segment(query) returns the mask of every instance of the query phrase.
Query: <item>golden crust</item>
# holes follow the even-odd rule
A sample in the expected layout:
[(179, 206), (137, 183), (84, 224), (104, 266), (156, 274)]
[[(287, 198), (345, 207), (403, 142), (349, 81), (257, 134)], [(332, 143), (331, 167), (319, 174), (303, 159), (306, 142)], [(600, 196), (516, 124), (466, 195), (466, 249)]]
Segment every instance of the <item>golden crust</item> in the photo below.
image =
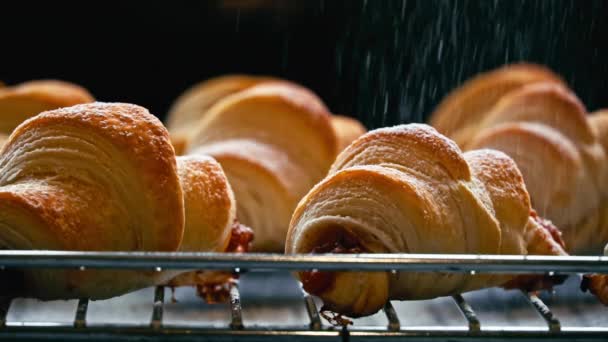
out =
[(170, 130), (183, 125), (191, 123), (193, 119), (199, 119), (200, 117), (195, 118), (191, 117), (195, 112), (201, 115), (214, 104), (222, 98), (243, 90), (260, 83), (272, 79), (268, 77), (259, 77), (247, 75), (226, 75), (203, 81), (191, 87), (178, 97), (169, 111), (169, 116), (167, 121), (167, 125)]
[[(305, 88), (286, 81), (273, 81), (260, 84), (224, 98), (217, 103), (207, 112), (189, 141), (186, 149), (187, 153), (203, 153), (213, 156), (221, 163), (236, 195), (239, 221), (254, 229), (256, 236), (253, 246), (254, 250), (280, 250), (284, 242), (284, 236), (291, 212), (298, 199), (320, 179), (324, 176), (337, 153), (337, 143), (329, 112), (321, 100), (313, 93)], [(254, 179), (247, 181), (248, 176)]]
[(179, 154), (184, 150), (180, 147), (186, 144), (196, 125), (213, 105), (223, 98), (251, 87), (265, 81), (272, 80), (268, 77), (261, 77), (245, 75), (227, 75), (207, 80), (193, 86), (180, 95), (169, 110), (167, 121), (167, 126), (172, 136), (173, 141)]
[(185, 209), (185, 228), (183, 241), (180, 247), (180, 251), (224, 251), (229, 243), (231, 230), (233, 223), (236, 218), (236, 205), (233, 192), (219, 163), (209, 156), (188, 156), (186, 157), (178, 157), (177, 161), (180, 180), (184, 193)]
[[(288, 82), (281, 81), (277, 82), (267, 82), (248, 89), (226, 98), (211, 109), (204, 119), (200, 124), (199, 130), (188, 147), (198, 145), (196, 135), (200, 136), (200, 127), (204, 128), (219, 117), (223, 116), (227, 112), (237, 112), (235, 116), (244, 116), (255, 114), (255, 107), (268, 106), (280, 115), (286, 115), (294, 116), (303, 121), (320, 135), (324, 142), (325, 150), (320, 152), (325, 156), (330, 155), (334, 157), (337, 153), (337, 140), (330, 122), (330, 114), (324, 104), (311, 92), (305, 88)], [(273, 119), (269, 115), (268, 120)]]
[[(422, 124), (409, 124), (373, 130), (365, 134), (353, 142), (338, 155), (330, 170), (330, 174), (344, 168), (362, 163), (372, 163), (379, 162), (373, 158), (379, 158), (383, 164), (396, 164), (400, 162), (393, 159), (387, 160), (388, 155), (397, 158), (407, 158), (411, 152), (411, 159), (418, 159), (421, 163), (430, 162), (436, 162), (442, 166), (441, 171), (447, 172), (453, 179), (470, 180), (470, 171), (459, 147), (452, 141), (441, 135), (432, 127)], [(403, 152), (388, 154), (376, 154), (376, 146), (387, 142), (389, 147), (394, 140), (399, 143), (398, 148)], [(371, 160), (366, 159), (369, 155)]]
[(63, 81), (53, 80), (37, 80), (23, 83), (15, 86), (2, 88), (0, 91), (0, 116), (3, 118), (0, 121), (0, 131), (6, 134), (10, 134), (17, 125), (26, 119), (43, 111), (85, 103), (93, 102), (94, 98), (87, 90), (77, 85)]
[[(542, 234), (538, 225), (530, 228), (531, 211), (529, 198), (522, 176), (513, 160), (500, 151), (486, 150), (469, 152), (463, 155), (454, 143), (427, 125), (411, 124), (371, 131), (356, 140), (339, 155), (328, 176), (314, 187), (300, 202), (292, 217), (286, 243), (286, 253), (319, 253), (352, 251), (378, 253), (526, 254), (531, 251), (563, 255), (563, 249), (554, 242), (552, 234)], [(304, 272), (299, 274), (306, 288), (322, 298), (327, 308), (353, 316), (368, 315), (380, 309), (388, 299), (422, 299), (453, 294), (485, 287), (501, 285), (513, 277), (486, 275), (395, 273), (350, 273), (338, 272), (322, 274)]]
[[(479, 126), (477, 133), (487, 128), (510, 122), (534, 122), (549, 126), (559, 131), (571, 140), (583, 144), (593, 144), (596, 140), (593, 130), (587, 120), (585, 107), (571, 91), (562, 85), (553, 83), (541, 82), (523, 86), (504, 95), (488, 113)], [(475, 139), (475, 134), (473, 134), (468, 141)]]
[[(515, 160), (523, 174), (534, 207), (544, 216), (550, 219), (564, 231), (570, 251), (578, 253), (593, 250), (599, 245), (592, 241), (593, 233), (608, 237), (608, 230), (599, 225), (601, 204), (608, 192), (603, 189), (608, 165), (605, 150), (600, 146), (596, 130), (588, 120), (585, 107), (572, 91), (545, 69), (527, 66), (522, 67), (517, 65), (502, 68), (479, 76), (467, 82), (444, 101), (449, 104), (448, 110), (433, 117), (432, 122), (443, 128), (450, 119), (455, 129), (451, 135), (464, 150), (484, 148), (491, 148), (503, 151)], [(475, 113), (475, 122), (469, 122), (469, 118), (456, 113), (458, 110)]]
[(520, 254), (525, 251), (521, 235), (529, 217), (529, 211), (531, 207), (530, 198), (525, 186), (523, 176), (513, 160), (505, 154), (495, 150), (486, 149), (471, 151), (463, 154), (476, 178), (480, 180), (483, 185), (483, 189), (489, 194), (494, 212), (503, 232), (501, 244), (501, 254)]
[[(48, 111), (27, 120), (16, 129), (0, 154), (0, 233), (5, 249), (44, 249), (101, 251), (116, 250), (175, 251), (180, 246), (184, 227), (184, 201), (173, 150), (169, 142), (168, 133), (157, 119), (142, 107), (126, 104), (104, 103), (92, 103)], [(58, 271), (26, 270), (26, 294), (45, 299), (82, 297), (105, 298), (163, 281), (169, 275), (162, 273), (126, 271)]]
[(41, 113), (35, 117), (27, 120), (17, 128), (5, 146), (4, 151), (10, 150), (12, 143), (21, 135), (29, 131), (51, 126), (57, 127), (70, 126), (80, 130), (86, 130), (110, 142), (126, 155), (126, 160), (130, 160), (135, 168), (142, 182), (147, 185), (148, 197), (152, 203), (156, 204), (158, 210), (150, 214), (161, 230), (152, 234), (158, 241), (152, 250), (175, 250), (180, 244), (183, 232), (183, 208), (183, 199), (175, 200), (182, 197), (181, 189), (177, 175), (177, 170), (174, 151), (169, 141), (168, 133), (160, 121), (145, 109), (136, 105), (105, 103), (93, 103), (63, 108)]
[(459, 144), (466, 143), (466, 138), (486, 114), (503, 95), (524, 85), (537, 82), (550, 82), (563, 84), (561, 78), (548, 69), (538, 65), (526, 63), (509, 65), (481, 74), (469, 80), (448, 95), (438, 106), (431, 117), (430, 122), (441, 133), (453, 139)]
[[(28, 81), (4, 90), (5, 91), (11, 91), (13, 95), (28, 95), (38, 100), (61, 107), (65, 107), (85, 103), (93, 102), (94, 98), (84, 87), (68, 82), (57, 80), (38, 80), (34, 81)], [(10, 96), (10, 94), (2, 94), (5, 96)]]

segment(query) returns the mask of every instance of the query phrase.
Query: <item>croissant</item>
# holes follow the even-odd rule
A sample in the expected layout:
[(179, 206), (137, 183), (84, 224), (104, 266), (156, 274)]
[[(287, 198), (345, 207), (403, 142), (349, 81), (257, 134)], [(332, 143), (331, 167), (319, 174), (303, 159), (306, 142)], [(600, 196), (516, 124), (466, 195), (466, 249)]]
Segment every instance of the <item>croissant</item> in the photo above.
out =
[(193, 252), (194, 251), (221, 252), (225, 251), (229, 243), (233, 226), (236, 220), (236, 204), (233, 192), (219, 163), (209, 156), (181, 156), (177, 158), (178, 173), (184, 194), (185, 214), (185, 228), (182, 242), (179, 249), (181, 251)]
[(174, 103), (169, 111), (167, 126), (171, 134), (172, 142), (178, 154), (182, 154), (185, 146), (196, 124), (214, 103), (225, 97), (270, 79), (266, 77), (259, 77), (244, 75), (229, 75), (211, 79), (200, 83), (192, 87), (182, 94)]
[[(411, 124), (374, 130), (357, 139), (338, 156), (327, 177), (315, 186), (298, 204), (290, 223), (286, 241), (286, 253), (376, 253), (541, 254), (564, 255), (565, 251), (557, 229), (534, 213), (521, 175), (514, 162), (503, 153), (492, 150), (480, 150), (462, 153), (456, 144), (427, 125)], [(481, 288), (505, 284), (509, 287), (536, 287), (541, 279), (522, 278), (523, 284), (515, 276), (392, 272), (340, 272), (332, 273), (311, 271), (298, 273), (305, 290), (322, 298), (327, 309), (354, 317), (375, 313), (390, 299), (422, 299), (454, 294)]]
[(186, 154), (205, 154), (214, 157), (222, 166), (234, 191), (237, 204), (238, 221), (255, 230), (255, 240), (252, 246), (253, 250), (278, 251), (283, 249), (287, 227), (291, 214), (299, 199), (318, 181), (325, 175), (337, 153), (337, 139), (331, 123), (330, 115), (325, 106), (313, 93), (302, 87), (286, 82), (266, 82), (222, 99), (206, 113), (192, 135), (186, 148)]
[[(587, 290), (596, 296), (603, 304), (608, 305), (608, 275), (604, 274), (593, 274), (584, 276), (581, 288), (586, 291)], [(608, 109), (604, 109), (593, 113), (589, 117), (590, 124), (595, 130), (604, 149), (608, 151)], [(608, 209), (604, 203), (601, 214), (601, 224), (604, 228), (608, 223)], [(608, 255), (608, 243), (604, 248), (604, 255)], [(606, 241), (606, 236), (602, 236), (597, 239)]]
[(430, 119), (430, 124), (443, 134), (451, 138), (461, 146), (465, 144), (473, 133), (477, 131), (477, 126), (480, 121), (502, 96), (525, 85), (538, 82), (547, 82), (563, 84), (563, 80), (549, 69), (535, 64), (522, 63), (510, 65), (479, 75), (468, 81), (450, 94), (440, 103)]
[(0, 133), (7, 135), (11, 133), (19, 124), (28, 118), (44, 111), (84, 103), (94, 102), (94, 100), (91, 94), (85, 89), (77, 85), (63, 81), (51, 80), (40, 80), (22, 83), (18, 85), (9, 87), (0, 87), (0, 129)]
[[(179, 181), (174, 153), (167, 132), (160, 122), (143, 108), (134, 105), (93, 103), (44, 112), (26, 121), (15, 130), (2, 150), (0, 157), (0, 237), (3, 248), (14, 249), (71, 250), (82, 251), (176, 251), (180, 245), (184, 228), (184, 199)], [(106, 298), (162, 281), (163, 272), (51, 270), (25, 270), (22, 274), (24, 294), (44, 299), (87, 297), (94, 299)]]
[[(236, 204), (233, 192), (219, 163), (209, 156), (197, 155), (195, 156), (181, 156), (177, 158), (178, 173), (184, 194), (185, 214), (185, 228), (182, 242), (179, 251), (194, 252), (247, 252), (253, 235), (250, 229), (240, 224), (236, 219)], [(233, 275), (228, 272), (199, 270), (179, 274), (169, 281), (168, 285), (173, 287), (182, 286), (195, 286), (201, 296), (209, 302), (220, 302), (227, 295), (225, 287), (233, 280)]]
[[(167, 126), (171, 134), (172, 141), (177, 153), (181, 155), (192, 136), (198, 123), (215, 103), (224, 98), (262, 83), (282, 83), (289, 87), (296, 87), (312, 101), (321, 105), (327, 110), (321, 99), (313, 93), (307, 89), (285, 80), (262, 76), (240, 75), (228, 75), (214, 78), (200, 83), (190, 88), (176, 100), (169, 111), (167, 122)], [(339, 115), (332, 115), (332, 122), (339, 144), (340, 150), (366, 131), (365, 127), (357, 120)]]
[[(491, 108), (484, 108), (482, 114), (478, 115), (475, 124), (467, 126), (466, 133), (456, 132), (450, 137), (460, 140), (460, 145), (464, 150), (490, 148), (505, 152), (515, 161), (522, 173), (534, 207), (538, 210), (540, 215), (549, 219), (563, 231), (568, 250), (573, 253), (585, 253), (599, 250), (608, 240), (608, 225), (603, 223), (602, 217), (608, 191), (603, 185), (606, 181), (608, 164), (605, 151), (587, 117), (585, 108), (575, 95), (561, 83), (551, 80), (551, 82), (534, 82), (506, 91), (498, 85), (500, 96), (494, 99)], [(470, 94), (472, 89), (478, 88), (481, 78), (487, 84), (500, 85), (521, 74), (520, 66), (507, 67), (472, 80), (448, 97), (453, 102), (458, 102), (463, 93)], [(485, 101), (486, 94), (480, 93), (475, 96), (471, 95), (465, 100), (472, 103)], [(431, 122), (439, 122), (441, 118), (447, 118), (447, 114), (440, 109), (434, 115)], [(461, 118), (455, 115), (455, 125), (463, 124), (458, 122)], [(485, 90), (492, 93), (491, 87)]]

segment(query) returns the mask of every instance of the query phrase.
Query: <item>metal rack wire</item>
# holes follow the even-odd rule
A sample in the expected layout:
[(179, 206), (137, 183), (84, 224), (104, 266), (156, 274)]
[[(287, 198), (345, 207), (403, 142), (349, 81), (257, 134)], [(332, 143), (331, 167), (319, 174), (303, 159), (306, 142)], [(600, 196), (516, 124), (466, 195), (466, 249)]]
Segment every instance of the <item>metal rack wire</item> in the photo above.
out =
[[(89, 300), (83, 299), (78, 300), (71, 324), (47, 324), (40, 322), (33, 324), (6, 322), (12, 299), (3, 297), (0, 301), (0, 338), (23, 339), (83, 340), (93, 338), (97, 340), (164, 340), (193, 341), (201, 338), (223, 340), (252, 340), (286, 338), (297, 340), (376, 340), (409, 338), (419, 340), (527, 340), (550, 339), (573, 340), (608, 340), (608, 326), (565, 326), (547, 304), (536, 294), (523, 293), (524, 298), (544, 321), (544, 326), (484, 325), (471, 304), (461, 295), (452, 296), (452, 300), (466, 322), (466, 326), (435, 325), (431, 326), (409, 326), (402, 324), (401, 317), (390, 301), (381, 312), (388, 324), (373, 326), (337, 328), (324, 323), (314, 298), (303, 292), (301, 298), (308, 318), (300, 327), (286, 328), (271, 323), (250, 325), (244, 321), (240, 287), (235, 283), (230, 289), (230, 323), (224, 327), (195, 327), (177, 324), (166, 324), (164, 317), (166, 304), (165, 289), (161, 286), (155, 288), (149, 322), (144, 326), (131, 326), (113, 323), (90, 325), (87, 319)], [(351, 255), (306, 255), (183, 253), (58, 252), (54, 251), (0, 251), (0, 268), (76, 268), (80, 269), (101, 268), (126, 269), (228, 269), (241, 271), (248, 270), (304, 270), (308, 269), (386, 271), (510, 273), (549, 273), (553, 274), (608, 273), (608, 257), (493, 256), (483, 255), (391, 255), (373, 254)], [(597, 315), (606, 315), (607, 310)]]

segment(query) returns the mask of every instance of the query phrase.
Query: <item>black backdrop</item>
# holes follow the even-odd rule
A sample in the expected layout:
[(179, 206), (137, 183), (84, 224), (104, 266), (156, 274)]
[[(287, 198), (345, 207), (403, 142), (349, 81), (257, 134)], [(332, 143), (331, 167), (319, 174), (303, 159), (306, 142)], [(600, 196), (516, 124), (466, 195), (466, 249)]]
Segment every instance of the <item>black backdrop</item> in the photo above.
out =
[(176, 96), (191, 84), (215, 75), (238, 72), (281, 76), (304, 84), (319, 93), (333, 111), (359, 117), (370, 127), (423, 120), (446, 92), (475, 73), (512, 61), (527, 60), (546, 64), (562, 74), (591, 110), (608, 106), (608, 1), (378, 1), (293, 1), (234, 0), (230, 1), (122, 1), (37, 2), (23, 1), (0, 5), (0, 79), (9, 84), (35, 78), (59, 78), (85, 85), (99, 100), (131, 102), (145, 106), (162, 119)]

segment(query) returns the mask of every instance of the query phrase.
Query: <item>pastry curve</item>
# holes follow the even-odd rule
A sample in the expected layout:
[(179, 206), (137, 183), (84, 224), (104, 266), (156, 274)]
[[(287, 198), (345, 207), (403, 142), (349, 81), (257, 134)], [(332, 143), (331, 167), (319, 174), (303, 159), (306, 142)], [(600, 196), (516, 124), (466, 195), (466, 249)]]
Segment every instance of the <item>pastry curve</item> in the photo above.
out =
[[(301, 200), (292, 217), (286, 241), (286, 253), (363, 253), (504, 254), (521, 254), (542, 253), (565, 255), (558, 231), (547, 233), (550, 224), (539, 219), (531, 208), (523, 178), (512, 159), (498, 151), (485, 149), (462, 153), (456, 144), (429, 126), (421, 124), (409, 124), (371, 131), (356, 140), (339, 155), (326, 178), (319, 183)], [(516, 281), (518, 277), (503, 275), (482, 275), (396, 272), (312, 272), (298, 273), (306, 290), (322, 298), (327, 309), (354, 317), (375, 313), (390, 299), (422, 299), (449, 295), (510, 282), (514, 286), (537, 287), (542, 279), (537, 277), (525, 284)]]

